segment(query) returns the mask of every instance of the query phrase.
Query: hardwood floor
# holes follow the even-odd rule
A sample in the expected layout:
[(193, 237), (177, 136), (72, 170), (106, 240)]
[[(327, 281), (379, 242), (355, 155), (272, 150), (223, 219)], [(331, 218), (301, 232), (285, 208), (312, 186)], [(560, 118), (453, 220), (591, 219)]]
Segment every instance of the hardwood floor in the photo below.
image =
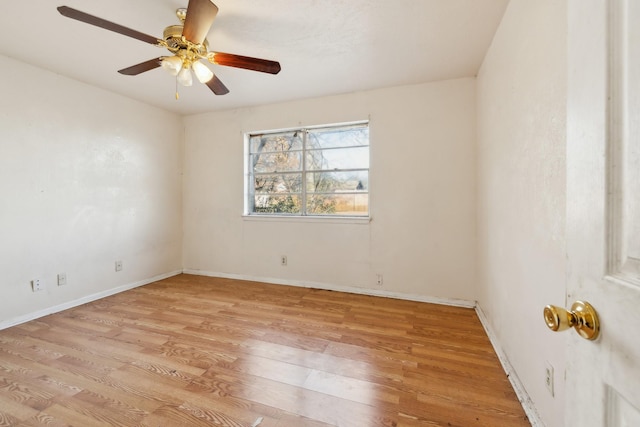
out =
[(371, 427), (376, 426), (530, 426), (474, 310), (343, 293), (187, 275), (180, 275), (69, 310), (0, 331), (0, 426), (203, 426), (258, 427), (321, 426)]

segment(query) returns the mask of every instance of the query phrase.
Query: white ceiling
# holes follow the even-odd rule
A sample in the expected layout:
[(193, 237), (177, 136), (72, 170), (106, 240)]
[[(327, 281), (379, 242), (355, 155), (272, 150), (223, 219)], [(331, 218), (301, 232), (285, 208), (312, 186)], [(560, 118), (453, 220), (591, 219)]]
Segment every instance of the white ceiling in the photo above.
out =
[(211, 68), (231, 92), (217, 97), (205, 86), (195, 81), (192, 87), (180, 87), (180, 100), (175, 101), (175, 79), (159, 68), (134, 77), (119, 75), (117, 70), (166, 54), (165, 50), (125, 36), (63, 17), (56, 10), (56, 6), (65, 5), (159, 38), (167, 25), (179, 24), (174, 10), (187, 6), (188, 0), (57, 0), (19, 0), (8, 6), (0, 19), (3, 36), (0, 53), (71, 78), (180, 114), (190, 114), (393, 86), (472, 76), (476, 75), (509, 0), (213, 0), (220, 9), (208, 37), (211, 50), (280, 61), (282, 70), (277, 76), (215, 65)]

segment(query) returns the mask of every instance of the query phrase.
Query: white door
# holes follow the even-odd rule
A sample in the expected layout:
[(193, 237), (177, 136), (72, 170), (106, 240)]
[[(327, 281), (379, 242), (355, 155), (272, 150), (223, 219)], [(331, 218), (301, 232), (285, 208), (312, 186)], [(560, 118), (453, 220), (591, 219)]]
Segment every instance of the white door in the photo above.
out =
[(567, 251), (568, 260), (567, 303), (570, 307), (574, 300), (588, 301), (598, 312), (601, 326), (599, 338), (594, 341), (585, 340), (570, 330), (567, 351), (566, 426), (640, 427), (640, 0), (569, 0), (569, 56), (567, 138)]

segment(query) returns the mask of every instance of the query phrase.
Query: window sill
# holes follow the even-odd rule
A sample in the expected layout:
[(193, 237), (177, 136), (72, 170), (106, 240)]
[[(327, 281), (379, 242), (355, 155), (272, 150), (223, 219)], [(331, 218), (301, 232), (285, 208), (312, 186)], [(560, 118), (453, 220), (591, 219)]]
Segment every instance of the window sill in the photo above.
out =
[(289, 216), (273, 215), (245, 215), (241, 215), (244, 221), (271, 222), (291, 222), (314, 223), (320, 223), (364, 225), (368, 224), (372, 221), (372, 217), (361, 217), (339, 216), (299, 216), (293, 215)]

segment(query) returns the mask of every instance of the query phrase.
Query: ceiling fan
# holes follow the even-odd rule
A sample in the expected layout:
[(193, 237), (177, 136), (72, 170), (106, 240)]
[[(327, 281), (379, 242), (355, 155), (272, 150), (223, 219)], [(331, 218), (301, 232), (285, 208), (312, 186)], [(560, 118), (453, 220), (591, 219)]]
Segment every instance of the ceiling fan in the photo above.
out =
[[(119, 70), (119, 74), (134, 76), (156, 68), (161, 67), (177, 78), (177, 82), (185, 86), (192, 86), (192, 70), (198, 80), (207, 85), (214, 94), (223, 95), (229, 92), (227, 88), (201, 60), (206, 60), (213, 64), (239, 68), (273, 74), (278, 74), (281, 69), (279, 62), (233, 54), (209, 51), (206, 37), (218, 12), (218, 7), (210, 0), (189, 0), (187, 8), (180, 8), (175, 13), (182, 24), (169, 26), (164, 29), (162, 40), (154, 37), (72, 8), (67, 6), (61, 6), (57, 9), (63, 16), (118, 33), (160, 47), (166, 48), (172, 55), (162, 56)], [(176, 90), (176, 100), (178, 95)]]

